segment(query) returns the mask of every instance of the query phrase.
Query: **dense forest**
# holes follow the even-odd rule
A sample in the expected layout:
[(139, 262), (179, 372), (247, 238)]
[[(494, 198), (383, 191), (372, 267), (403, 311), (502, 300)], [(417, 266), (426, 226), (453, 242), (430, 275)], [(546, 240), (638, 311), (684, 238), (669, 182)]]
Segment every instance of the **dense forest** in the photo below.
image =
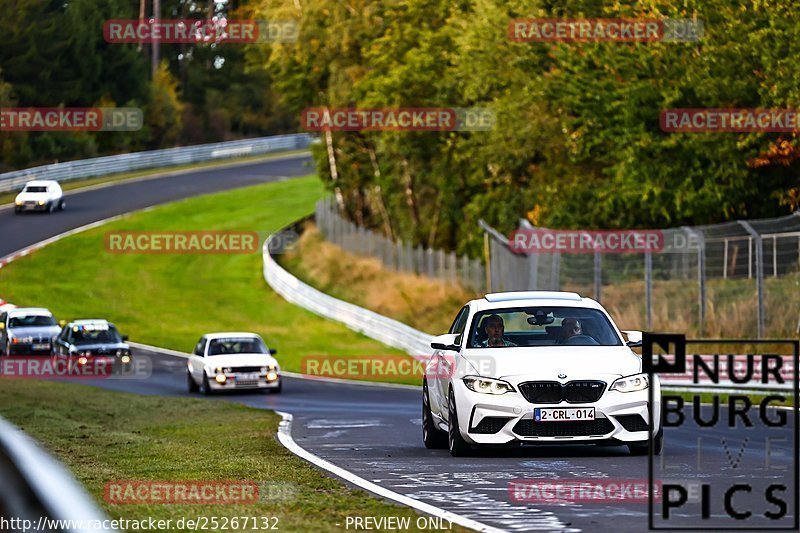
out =
[[(266, 70), (248, 71), (244, 46), (238, 43), (160, 44), (157, 67), (152, 69), (152, 45), (106, 43), (103, 31), (105, 21), (115, 19), (138, 20), (142, 8), (145, 21), (152, 15), (153, 0), (13, 0), (0, 20), (3, 42), (0, 46), (0, 107), (138, 107), (144, 111), (144, 127), (138, 132), (0, 132), (0, 172), (34, 165), (114, 153), (210, 142), (296, 131), (296, 120), (278, 102)], [(160, 19), (209, 19), (213, 17), (239, 18), (247, 3), (179, 0), (161, 0)]]
[[(296, 113), (308, 106), (346, 107), (453, 106), (486, 106), (496, 111), (497, 125), (491, 132), (331, 132), (320, 146), (316, 162), (352, 219), (405, 240), (477, 254), (480, 249), (479, 217), (508, 233), (523, 216), (535, 224), (560, 228), (638, 228), (710, 223), (744, 217), (760, 217), (788, 213), (798, 207), (798, 141), (796, 133), (666, 133), (659, 126), (660, 111), (672, 108), (795, 108), (800, 98), (800, 76), (794, 66), (800, 54), (800, 4), (792, 0), (502, 0), (312, 1), (283, 0), (260, 3), (262, 16), (300, 19), (300, 41), (294, 46), (275, 47), (265, 65), (285, 103)], [(511, 19), (530, 17), (575, 19), (579, 18), (690, 19), (702, 21), (705, 34), (696, 42), (514, 42), (507, 33)]]
[[(146, 126), (139, 132), (70, 133), (0, 132), (1, 170), (110, 153), (299, 131), (302, 111), (310, 107), (479, 107), (493, 110), (497, 122), (490, 131), (404, 132), (323, 132), (314, 153), (322, 177), (353, 221), (379, 229), (393, 238), (478, 255), (481, 245), (477, 222), (481, 217), (505, 232), (511, 231), (523, 216), (538, 225), (560, 228), (652, 228), (786, 214), (799, 207), (797, 133), (674, 133), (660, 129), (660, 111), (673, 108), (795, 108), (800, 96), (800, 75), (794, 65), (800, 54), (800, 6), (793, 0), (334, 0), (161, 0), (161, 19), (224, 17), (298, 22), (298, 42), (285, 44), (162, 44), (158, 68), (151, 68), (150, 45), (106, 43), (101, 30), (106, 19), (137, 19), (143, 6), (148, 17), (153, 0), (15, 0), (0, 22), (5, 41), (0, 50), (0, 106), (142, 107)], [(703, 22), (704, 35), (696, 42), (517, 42), (509, 37), (509, 21), (524, 17), (570, 18), (690, 19)]]

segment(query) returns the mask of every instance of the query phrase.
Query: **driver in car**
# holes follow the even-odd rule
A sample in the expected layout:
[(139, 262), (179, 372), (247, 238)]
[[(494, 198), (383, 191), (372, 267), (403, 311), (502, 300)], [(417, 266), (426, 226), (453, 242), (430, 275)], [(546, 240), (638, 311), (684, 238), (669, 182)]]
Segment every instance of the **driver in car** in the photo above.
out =
[(584, 335), (580, 321), (574, 318), (566, 318), (562, 320), (559, 342), (560, 344), (564, 344), (573, 337)]
[(485, 319), (484, 328), (487, 335), (487, 339), (479, 343), (479, 346), (484, 347), (502, 347), (517, 346), (516, 344), (504, 338), (504, 321), (498, 314), (493, 314)]

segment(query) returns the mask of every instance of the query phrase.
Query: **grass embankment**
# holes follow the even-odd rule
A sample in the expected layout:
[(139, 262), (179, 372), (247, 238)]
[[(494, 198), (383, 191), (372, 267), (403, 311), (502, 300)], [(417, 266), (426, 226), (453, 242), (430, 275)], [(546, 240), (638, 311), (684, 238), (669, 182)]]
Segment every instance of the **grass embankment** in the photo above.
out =
[[(288, 303), (270, 289), (263, 279), (261, 254), (212, 255), (116, 254), (106, 252), (104, 234), (111, 231), (149, 231), (153, 232), (204, 230), (256, 231), (261, 235), (275, 231), (311, 212), (315, 202), (325, 193), (318, 178), (309, 176), (189, 199), (135, 214), (101, 227), (66, 238), (18, 260), (0, 270), (0, 292), (3, 298), (18, 305), (49, 307), (59, 319), (103, 317), (113, 321), (131, 340), (182, 351), (191, 351), (202, 333), (217, 331), (253, 331), (263, 335), (269, 344), (278, 350), (278, 358), (285, 370), (300, 371), (303, 358), (316, 355), (401, 355), (400, 351), (391, 349), (371, 339)], [(418, 384), (418, 376), (383, 376), (382, 380)]]
[(446, 333), (458, 311), (468, 301), (478, 296), (459, 286), (433, 278), (398, 272), (385, 268), (379, 259), (351, 254), (337, 246), (325, 241), (315, 225), (308, 222), (295, 250), (280, 259), (284, 267), (306, 283), (328, 294), (398, 320), (420, 330), (436, 335)]
[[(347, 516), (387, 516), (410, 517), (413, 531), (417, 515), (413, 510), (370, 497), (365, 491), (352, 490), (307, 464), (280, 445), (275, 438), (279, 417), (274, 413), (227, 402), (212, 402), (194, 399), (148, 397), (101, 390), (81, 385), (48, 382), (3, 380), (0, 389), (0, 415), (15, 424), (41, 443), (68, 467), (110, 517), (130, 520), (169, 519), (208, 517), (278, 517), (277, 529), (281, 531), (342, 531)], [(275, 499), (251, 503), (206, 505), (182, 504), (114, 505), (104, 501), (104, 488), (108, 482), (118, 483), (133, 480), (166, 481), (237, 481), (269, 484), (281, 491), (263, 491)], [(466, 531), (456, 525), (453, 530)]]
[[(198, 170), (235, 165), (245, 163), (252, 163), (305, 153), (308, 150), (293, 150), (283, 152), (241, 157), (233, 159), (221, 160), (208, 162), (155, 168), (132, 172), (128, 172), (90, 178), (80, 179), (61, 183), (62, 191), (70, 191), (97, 185), (148, 177), (157, 177), (157, 175), (175, 173), (187, 170)], [(13, 202), (19, 191), (0, 193), (0, 205)]]

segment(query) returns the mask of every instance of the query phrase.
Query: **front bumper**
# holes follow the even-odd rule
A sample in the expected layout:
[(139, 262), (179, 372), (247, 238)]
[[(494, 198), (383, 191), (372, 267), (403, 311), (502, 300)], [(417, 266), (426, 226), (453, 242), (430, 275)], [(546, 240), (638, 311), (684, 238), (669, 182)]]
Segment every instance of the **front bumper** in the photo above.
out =
[[(536, 404), (528, 402), (519, 391), (500, 395), (491, 395), (472, 392), (459, 380), (453, 380), (453, 386), (458, 414), (459, 428), (464, 439), (474, 444), (506, 444), (514, 442), (533, 444), (554, 444), (615, 442), (620, 443), (639, 442), (648, 440), (648, 390), (624, 393), (606, 390), (597, 402), (589, 403)], [(536, 407), (549, 408), (595, 407), (595, 421), (543, 422), (534, 422), (533, 412)], [(660, 402), (654, 406), (655, 433), (659, 430)], [(657, 385), (655, 398), (660, 398), (660, 390)]]
[(43, 206), (37, 203), (26, 202), (22, 204), (15, 204), (15, 210), (19, 212), (22, 211), (48, 211), (48, 205), (46, 202)]
[(241, 376), (234, 374), (226, 374), (226, 381), (223, 383), (219, 383), (214, 376), (209, 377), (209, 389), (216, 391), (222, 391), (256, 389), (276, 389), (280, 387), (281, 381), (280, 373), (276, 380), (268, 380), (265, 375), (261, 375), (257, 378), (246, 376)]
[(52, 341), (48, 339), (46, 340), (36, 340), (32, 342), (16, 343), (9, 343), (8, 347), (9, 351), (9, 355), (50, 355), (52, 348)]

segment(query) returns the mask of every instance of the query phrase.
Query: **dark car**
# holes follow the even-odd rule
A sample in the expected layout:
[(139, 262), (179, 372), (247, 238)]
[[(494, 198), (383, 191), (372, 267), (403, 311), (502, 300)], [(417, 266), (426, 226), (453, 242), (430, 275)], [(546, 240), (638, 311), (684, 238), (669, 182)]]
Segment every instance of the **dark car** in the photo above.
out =
[(15, 308), (8, 311), (0, 313), (0, 353), (8, 355), (25, 355), (44, 354), (48, 356), (51, 352), (53, 339), (59, 334), (61, 328), (49, 310), (42, 308)]
[(132, 358), (130, 346), (126, 343), (127, 337), (120, 334), (114, 325), (105, 320), (92, 319), (88, 320), (77, 320), (67, 323), (53, 343), (53, 355), (57, 358), (66, 359), (70, 366), (87, 367), (105, 365), (115, 373), (124, 372), (132, 367)]

